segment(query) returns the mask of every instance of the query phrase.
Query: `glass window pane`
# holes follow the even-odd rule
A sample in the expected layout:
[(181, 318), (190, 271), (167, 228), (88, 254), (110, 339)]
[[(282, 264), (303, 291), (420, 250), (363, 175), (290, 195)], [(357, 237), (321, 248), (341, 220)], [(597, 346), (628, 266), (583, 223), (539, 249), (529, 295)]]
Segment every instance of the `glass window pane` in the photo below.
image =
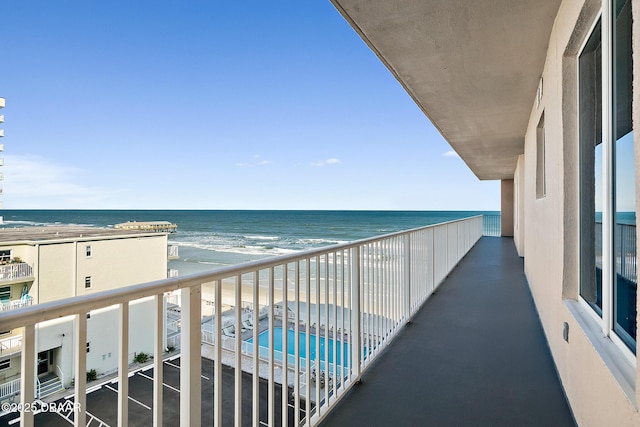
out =
[(615, 220), (613, 248), (614, 258), (614, 330), (635, 353), (636, 327), (637, 272), (636, 255), (636, 224), (634, 147), (632, 121), (632, 62), (631, 29), (631, 2), (627, 0), (616, 0), (613, 28), (613, 92), (614, 154), (614, 180)]
[(580, 150), (580, 294), (601, 316), (602, 310), (602, 157), (603, 153), (602, 138), (602, 88), (601, 47), (601, 26), (599, 21), (579, 57), (579, 118)]

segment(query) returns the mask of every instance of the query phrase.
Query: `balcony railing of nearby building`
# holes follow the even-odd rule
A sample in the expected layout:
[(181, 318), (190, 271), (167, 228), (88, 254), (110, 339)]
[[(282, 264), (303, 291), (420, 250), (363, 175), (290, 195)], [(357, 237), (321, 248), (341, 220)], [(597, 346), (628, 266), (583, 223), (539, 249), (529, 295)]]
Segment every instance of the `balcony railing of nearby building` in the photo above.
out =
[(18, 378), (13, 380), (5, 382), (0, 384), (0, 400), (4, 399), (11, 396), (14, 396), (20, 393), (20, 385), (22, 379)]
[(2, 302), (0, 302), (0, 311), (12, 310), (29, 306), (33, 304), (34, 299), (28, 295), (27, 297), (17, 300)]
[(501, 214), (483, 214), (483, 236), (493, 236), (497, 237), (501, 236)]
[[(119, 305), (119, 354), (118, 419), (125, 426), (128, 414), (129, 302), (143, 298), (154, 297), (155, 314), (150, 319), (155, 338), (155, 355), (164, 352), (164, 293), (180, 290), (180, 425), (201, 426), (202, 289), (212, 292), (214, 305), (211, 336), (204, 339), (213, 342), (214, 384), (213, 405), (214, 425), (223, 425), (222, 355), (235, 367), (233, 419), (236, 425), (244, 423), (274, 425), (279, 418), (285, 423), (290, 416), (297, 425), (315, 425), (335, 406), (461, 259), (483, 234), (483, 218), (477, 216), (398, 233), (218, 269), (211, 272), (164, 280), (42, 304), (21, 310), (0, 313), (0, 322), (7, 329), (23, 327), (21, 402), (32, 402), (35, 397), (35, 330), (38, 323), (67, 316), (74, 316), (75, 426), (86, 426), (86, 349), (87, 315), (89, 311), (115, 305)], [(153, 425), (162, 425), (163, 391), (162, 357), (154, 357)], [(259, 419), (260, 372), (267, 381), (268, 412), (265, 419)], [(251, 393), (243, 393), (243, 370), (252, 373)], [(22, 427), (33, 426), (33, 412), (20, 413)], [(278, 383), (289, 390), (276, 399)], [(228, 343), (243, 351), (227, 352)], [(243, 306), (243, 299), (251, 301), (249, 306)]]
[(178, 259), (179, 257), (179, 246), (175, 244), (169, 244), (167, 248), (168, 255), (168, 259)]
[(33, 279), (33, 273), (32, 268), (29, 264), (22, 262), (17, 263), (13, 263), (2, 265), (0, 265), (0, 282), (14, 281), (24, 279)]
[(0, 340), (0, 356), (5, 357), (10, 355), (15, 354), (21, 351), (22, 339), (22, 335), (13, 336), (5, 339)]

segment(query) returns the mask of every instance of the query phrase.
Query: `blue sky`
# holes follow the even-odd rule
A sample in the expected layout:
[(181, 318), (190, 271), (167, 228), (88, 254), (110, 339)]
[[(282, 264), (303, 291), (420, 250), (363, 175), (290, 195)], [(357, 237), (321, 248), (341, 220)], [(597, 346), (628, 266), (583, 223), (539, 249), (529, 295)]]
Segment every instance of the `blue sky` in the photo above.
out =
[(8, 209), (30, 208), (141, 209), (369, 209), (418, 210), (499, 209), (499, 182), (480, 182), (456, 155), (393, 77), (328, 1), (163, 1), (31, 0), (2, 3), (0, 18), (3, 31), (0, 95), (6, 98), (4, 151), (4, 207)]

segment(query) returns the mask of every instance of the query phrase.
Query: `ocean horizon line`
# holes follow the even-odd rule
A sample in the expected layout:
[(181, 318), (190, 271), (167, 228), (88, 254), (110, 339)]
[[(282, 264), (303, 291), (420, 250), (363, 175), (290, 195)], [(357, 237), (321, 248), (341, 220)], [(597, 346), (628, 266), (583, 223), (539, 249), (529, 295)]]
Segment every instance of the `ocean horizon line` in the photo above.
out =
[(2, 212), (23, 211), (66, 211), (89, 212), (96, 211), (100, 212), (115, 211), (141, 211), (150, 212), (154, 211), (183, 212), (195, 211), (200, 212), (500, 212), (499, 209), (492, 210), (490, 209), (194, 209), (152, 208), (101, 208), (97, 209), (77, 208), (68, 209), (66, 208), (4, 208), (0, 210), (0, 217)]

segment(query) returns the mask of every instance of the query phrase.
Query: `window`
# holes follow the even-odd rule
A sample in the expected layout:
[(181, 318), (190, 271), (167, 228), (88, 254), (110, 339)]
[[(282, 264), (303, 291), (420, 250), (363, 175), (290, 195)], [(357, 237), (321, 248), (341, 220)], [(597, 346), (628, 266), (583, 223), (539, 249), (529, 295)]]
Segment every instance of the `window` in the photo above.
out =
[(91, 257), (92, 253), (92, 249), (91, 245), (86, 245), (85, 250), (86, 257)]
[(10, 262), (11, 258), (11, 250), (0, 250), (0, 264), (2, 264)]
[(544, 116), (544, 112), (543, 112), (537, 127), (536, 138), (537, 153), (536, 154), (536, 198), (540, 199), (546, 196), (546, 181), (545, 158), (545, 139)]
[(85, 276), (85, 288), (91, 288), (91, 276), (87, 276), (86, 278)]
[(87, 342), (86, 345), (86, 353), (89, 353), (90, 351), (90, 342)]
[(4, 360), (0, 361), (0, 371), (6, 370), (10, 369), (11, 363), (10, 364), (10, 359), (6, 359), (8, 360)]
[(595, 25), (578, 58), (579, 108), (580, 184), (580, 295), (601, 319), (603, 333), (636, 353), (636, 303), (637, 297), (635, 173), (632, 115), (632, 57), (631, 0), (605, 0), (602, 16)]
[(11, 298), (11, 287), (9, 286), (3, 286), (5, 287), (0, 287), (0, 303), (6, 303), (10, 302)]

